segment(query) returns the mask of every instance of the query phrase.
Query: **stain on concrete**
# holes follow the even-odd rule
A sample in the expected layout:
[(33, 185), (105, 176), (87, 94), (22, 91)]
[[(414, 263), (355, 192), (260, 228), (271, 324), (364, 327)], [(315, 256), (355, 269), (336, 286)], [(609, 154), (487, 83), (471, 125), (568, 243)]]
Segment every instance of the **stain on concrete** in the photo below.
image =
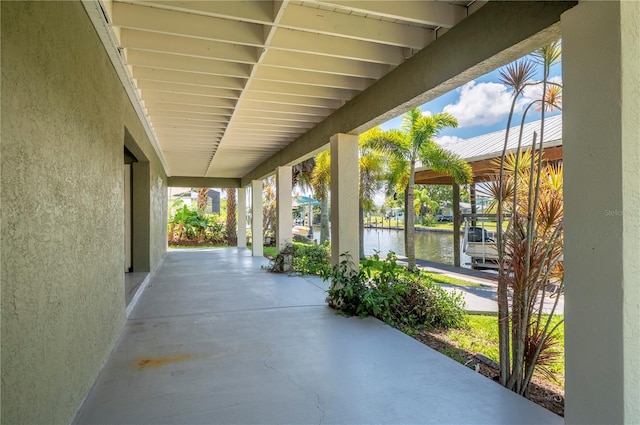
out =
[(139, 369), (158, 368), (170, 363), (173, 363), (186, 360), (192, 357), (190, 354), (183, 354), (181, 355), (169, 356), (154, 358), (146, 358), (140, 359), (137, 363)]

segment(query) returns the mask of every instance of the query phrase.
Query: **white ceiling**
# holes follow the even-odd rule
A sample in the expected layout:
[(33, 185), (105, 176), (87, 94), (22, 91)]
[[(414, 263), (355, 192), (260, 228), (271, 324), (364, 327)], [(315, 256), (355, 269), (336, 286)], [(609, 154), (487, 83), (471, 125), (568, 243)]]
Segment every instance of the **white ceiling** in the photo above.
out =
[(313, 127), (362, 91), (480, 7), (485, 2), (385, 1), (166, 1), (145, 0), (141, 1), (105, 1), (101, 3), (142, 106), (168, 168), (169, 175), (176, 176), (240, 178)]

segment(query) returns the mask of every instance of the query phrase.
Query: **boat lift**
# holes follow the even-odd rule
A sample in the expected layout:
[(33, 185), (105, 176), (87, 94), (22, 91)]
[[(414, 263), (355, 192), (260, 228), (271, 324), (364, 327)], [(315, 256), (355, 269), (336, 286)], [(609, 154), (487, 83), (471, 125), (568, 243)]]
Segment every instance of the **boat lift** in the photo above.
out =
[(471, 265), (472, 269), (498, 269), (498, 249), (496, 243), (495, 231), (488, 231), (485, 227), (485, 222), (491, 220), (495, 220), (495, 215), (475, 214), (463, 214), (462, 218), (464, 221), (462, 244), (462, 251), (471, 258)]

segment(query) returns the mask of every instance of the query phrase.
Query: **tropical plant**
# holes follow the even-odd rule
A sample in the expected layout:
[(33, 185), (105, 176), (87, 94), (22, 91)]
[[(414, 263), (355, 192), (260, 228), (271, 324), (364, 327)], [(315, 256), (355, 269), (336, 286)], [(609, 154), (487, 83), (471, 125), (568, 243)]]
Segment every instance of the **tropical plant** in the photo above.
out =
[(330, 269), (330, 252), (328, 244), (315, 244), (298, 243), (294, 242), (293, 244), (288, 243), (277, 255), (270, 260), (270, 265), (267, 270), (276, 273), (282, 273), (291, 271), (305, 275), (321, 275)]
[[(389, 155), (389, 167), (393, 181), (401, 186), (406, 181), (405, 192), (405, 212), (413, 211), (414, 184), (416, 163), (420, 162), (431, 169), (451, 175), (457, 184), (464, 184), (470, 182), (472, 174), (470, 166), (463, 160), (437, 145), (434, 140), (440, 131), (448, 127), (457, 127), (457, 120), (448, 113), (438, 113), (431, 115), (426, 115), (417, 107), (404, 114), (402, 130), (393, 129), (384, 131), (377, 126), (361, 135), (364, 144)], [(415, 254), (415, 229), (414, 224), (416, 216), (412, 213), (407, 213), (405, 219), (405, 253), (408, 258), (408, 266), (410, 270), (416, 269)]]
[(198, 239), (198, 241), (203, 241), (205, 237), (205, 233), (207, 226), (207, 219), (196, 211), (188, 209), (187, 205), (183, 205), (183, 207), (177, 210), (170, 219), (169, 234), (169, 238), (170, 242), (178, 242), (186, 239), (189, 240)]
[(414, 211), (416, 215), (420, 218), (423, 225), (428, 225), (433, 223), (436, 210), (439, 206), (439, 203), (431, 198), (426, 187), (421, 189), (416, 189), (414, 192)]
[[(520, 394), (526, 393), (535, 369), (545, 372), (545, 363), (554, 357), (553, 344), (553, 334), (557, 324), (552, 327), (551, 322), (557, 306), (557, 297), (550, 315), (543, 318), (542, 308), (546, 291), (550, 285), (556, 286), (561, 290), (563, 283), (563, 268), (562, 251), (563, 231), (562, 166), (543, 163), (543, 148), (545, 111), (558, 107), (561, 99), (561, 86), (548, 81), (550, 67), (560, 59), (560, 45), (556, 42), (541, 48), (534, 55), (535, 60), (542, 65), (543, 77), (541, 82), (534, 81), (535, 62), (530, 59), (524, 59), (506, 67), (501, 73), (501, 81), (513, 90), (512, 104), (508, 120), (503, 151), (498, 163), (499, 171), (496, 182), (487, 187), (496, 201), (498, 225), (496, 232), (499, 258), (498, 295), (499, 321), (500, 383)], [(507, 155), (507, 144), (512, 117), (515, 107), (525, 88), (534, 85), (542, 86), (541, 96), (524, 109), (516, 153)], [(535, 132), (531, 151), (521, 152), (523, 126), (526, 114), (535, 105), (541, 113), (540, 140)], [(506, 213), (512, 217), (507, 229), (503, 230), (501, 224)], [(509, 312), (508, 291), (512, 290), (512, 310)]]
[(327, 292), (329, 305), (349, 315), (367, 316), (372, 315), (399, 329), (410, 329), (418, 327), (435, 327), (442, 328), (463, 326), (465, 318), (465, 304), (461, 293), (449, 293), (436, 284), (425, 274), (412, 272), (397, 266), (395, 253), (389, 253), (385, 261), (381, 261), (376, 253), (371, 259), (366, 259), (358, 270), (353, 264), (350, 255), (343, 254), (339, 263), (334, 266), (324, 274), (325, 280), (331, 279), (331, 287)]

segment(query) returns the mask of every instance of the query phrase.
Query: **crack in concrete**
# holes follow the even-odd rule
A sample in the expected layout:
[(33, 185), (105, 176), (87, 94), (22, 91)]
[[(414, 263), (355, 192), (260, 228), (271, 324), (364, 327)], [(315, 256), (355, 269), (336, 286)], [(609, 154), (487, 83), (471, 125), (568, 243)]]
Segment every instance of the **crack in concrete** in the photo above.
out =
[(263, 361), (263, 365), (267, 368), (279, 374), (285, 375), (289, 381), (295, 386), (308, 394), (313, 394), (316, 399), (316, 407), (319, 411), (321, 415), (319, 420), (318, 425), (322, 424), (326, 416), (326, 412), (322, 406), (322, 402), (319, 394), (315, 391), (308, 389), (303, 386), (299, 384), (293, 379), (289, 373), (282, 371), (271, 365), (267, 361), (268, 357), (272, 357), (273, 353), (272, 349), (270, 348), (269, 344), (265, 344), (268, 351), (267, 357)]

